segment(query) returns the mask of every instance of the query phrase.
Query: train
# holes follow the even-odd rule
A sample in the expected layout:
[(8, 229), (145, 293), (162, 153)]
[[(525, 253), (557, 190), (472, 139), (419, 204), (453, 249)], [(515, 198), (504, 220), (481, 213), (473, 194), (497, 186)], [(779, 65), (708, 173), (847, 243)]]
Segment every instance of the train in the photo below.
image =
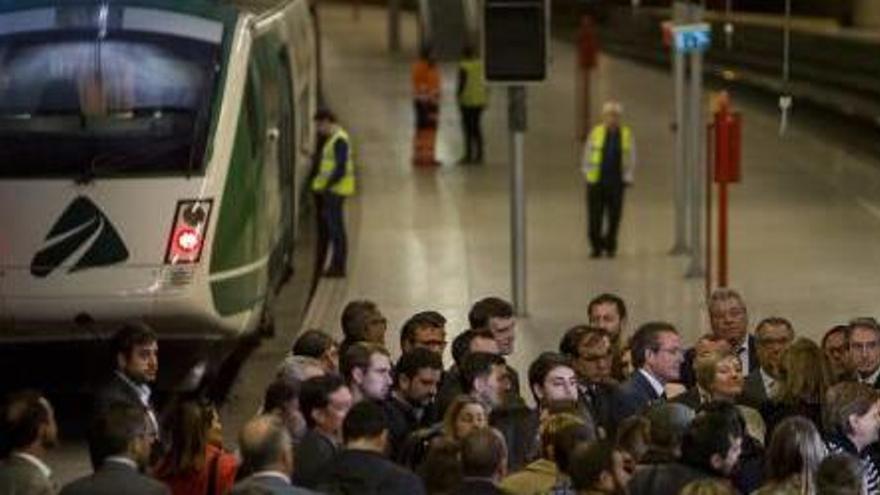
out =
[(58, 353), (88, 353), (125, 321), (140, 320), (157, 330), (161, 348), (182, 348), (187, 376), (163, 375), (179, 383), (198, 382), (244, 337), (269, 330), (277, 293), (292, 272), (292, 261), (300, 227), (297, 221), (315, 144), (313, 117), (318, 107), (316, 31), (309, 1), (129, 0), (0, 0), (0, 337), (0, 362), (31, 345), (51, 346)]

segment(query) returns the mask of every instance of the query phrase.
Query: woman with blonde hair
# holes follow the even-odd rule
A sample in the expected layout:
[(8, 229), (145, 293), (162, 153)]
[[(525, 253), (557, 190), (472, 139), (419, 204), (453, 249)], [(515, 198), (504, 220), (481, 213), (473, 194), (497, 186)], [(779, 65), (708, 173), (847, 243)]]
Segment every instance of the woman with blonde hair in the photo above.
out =
[(460, 440), (466, 436), (469, 432), (475, 429), (488, 426), (488, 415), (483, 405), (476, 399), (467, 395), (458, 395), (448, 407), (443, 419), (443, 432), (445, 436), (454, 440)]
[(822, 459), (828, 454), (818, 430), (810, 420), (795, 415), (782, 421), (773, 432), (770, 443), (765, 454), (765, 485), (757, 491), (755, 495), (816, 495), (814, 478)]
[(704, 478), (692, 482), (688, 484), (681, 490), (680, 495), (736, 495), (736, 492), (728, 482), (715, 478)]
[(784, 351), (781, 362), (781, 376), (777, 388), (777, 394), (761, 406), (761, 413), (764, 418), (768, 435), (772, 433), (776, 425), (786, 418), (792, 416), (802, 416), (810, 420), (818, 429), (822, 429), (822, 407), (825, 397), (825, 392), (831, 383), (830, 376), (822, 350), (812, 340), (805, 338), (798, 338)]

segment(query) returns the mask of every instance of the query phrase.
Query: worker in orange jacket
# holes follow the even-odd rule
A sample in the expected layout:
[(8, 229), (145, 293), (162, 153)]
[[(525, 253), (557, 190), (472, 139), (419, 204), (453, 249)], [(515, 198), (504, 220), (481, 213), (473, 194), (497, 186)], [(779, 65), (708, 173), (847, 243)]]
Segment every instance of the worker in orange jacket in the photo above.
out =
[(437, 128), (438, 124), (441, 83), (440, 71), (430, 52), (430, 48), (423, 48), (419, 58), (413, 65), (411, 74), (414, 94), (414, 106), (416, 117), (416, 128), (414, 140), (414, 151), (413, 164), (423, 166), (430, 166), (439, 165), (434, 156)]

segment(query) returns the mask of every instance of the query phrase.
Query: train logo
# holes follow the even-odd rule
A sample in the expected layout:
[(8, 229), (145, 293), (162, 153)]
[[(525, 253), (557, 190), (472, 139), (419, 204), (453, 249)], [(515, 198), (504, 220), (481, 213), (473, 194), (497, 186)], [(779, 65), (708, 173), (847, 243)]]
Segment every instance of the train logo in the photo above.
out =
[(35, 277), (44, 278), (61, 266), (76, 254), (82, 253), (78, 260), (68, 269), (69, 274), (80, 270), (111, 265), (126, 261), (129, 257), (129, 252), (118, 232), (100, 208), (85, 196), (78, 196), (67, 208), (52, 228), (44, 241), (44, 246), (34, 257), (31, 263), (30, 271)]

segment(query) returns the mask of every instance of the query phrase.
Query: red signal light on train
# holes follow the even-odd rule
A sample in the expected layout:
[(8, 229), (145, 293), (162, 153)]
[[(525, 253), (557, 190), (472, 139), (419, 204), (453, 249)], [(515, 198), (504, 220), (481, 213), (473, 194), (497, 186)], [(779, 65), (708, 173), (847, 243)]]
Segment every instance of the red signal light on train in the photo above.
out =
[(204, 246), (212, 205), (212, 200), (186, 200), (178, 202), (171, 231), (168, 240), (168, 246), (164, 263), (173, 265), (182, 264), (198, 263)]

